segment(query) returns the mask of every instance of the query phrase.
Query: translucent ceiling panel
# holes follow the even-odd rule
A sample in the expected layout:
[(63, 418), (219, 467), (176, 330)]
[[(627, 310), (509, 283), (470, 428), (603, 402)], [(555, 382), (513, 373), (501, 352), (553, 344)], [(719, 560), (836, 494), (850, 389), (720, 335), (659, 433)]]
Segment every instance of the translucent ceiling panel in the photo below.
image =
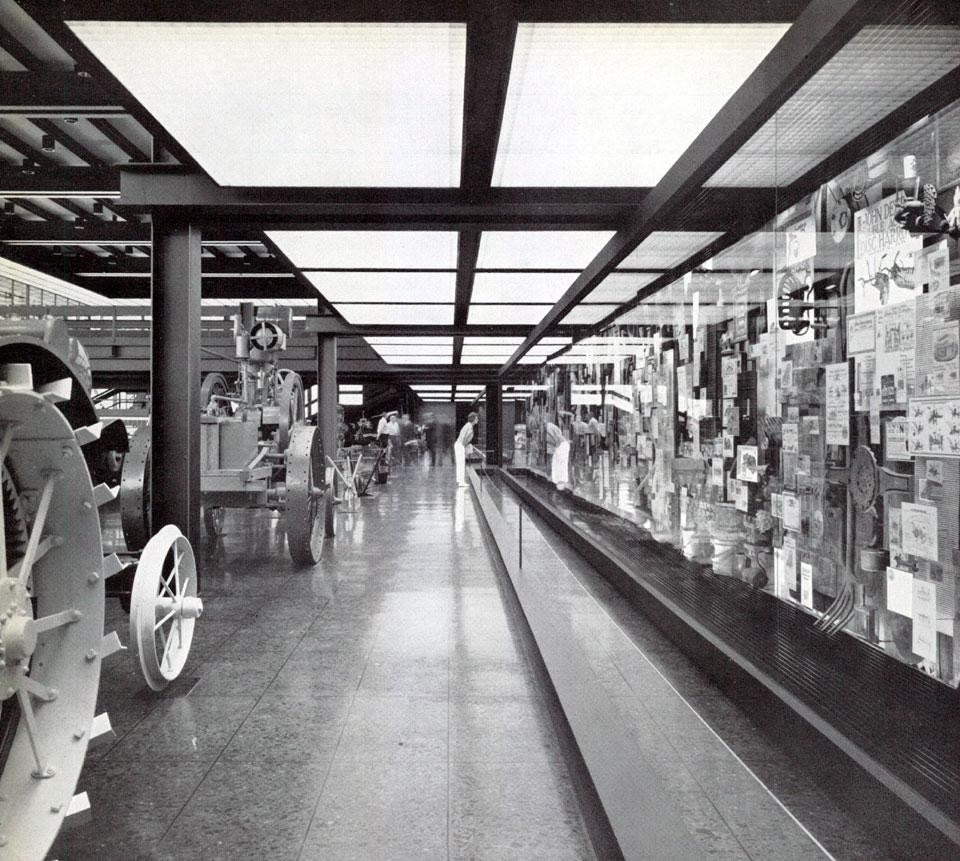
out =
[(786, 24), (519, 24), (494, 175), (495, 186), (654, 186), (787, 29)]
[[(712, 186), (781, 186), (789, 184), (960, 64), (960, 30), (956, 27), (906, 23), (902, 25), (869, 26), (864, 28), (809, 80), (705, 184)], [(924, 4), (916, 4), (924, 16)]]
[(468, 325), (537, 325), (553, 305), (518, 304), (514, 305), (480, 305), (472, 304), (469, 310)]
[(691, 256), (722, 236), (722, 233), (701, 231), (655, 231), (645, 238), (635, 250), (621, 263), (619, 268), (658, 269), (666, 270), (678, 266)]
[(580, 270), (587, 266), (614, 234), (610, 231), (484, 231), (481, 236), (477, 265), (477, 269), (573, 269)]
[(451, 386), (446, 384), (414, 384), (410, 386), (414, 391), (421, 392), (445, 392), (449, 393), (451, 389)]
[(335, 308), (350, 324), (359, 325), (452, 325), (454, 305), (436, 304), (366, 304), (336, 303)]
[(306, 269), (456, 269), (458, 233), (445, 231), (299, 231), (276, 230), (267, 232), (268, 236), (296, 267)]
[(397, 356), (382, 356), (383, 361), (389, 364), (412, 365), (424, 365), (431, 364), (450, 365), (452, 362), (452, 353), (440, 356), (427, 354), (421, 355)]
[(474, 278), (472, 301), (479, 303), (525, 302), (552, 303), (556, 302), (570, 285), (576, 276), (570, 273), (542, 273), (526, 272), (504, 273), (491, 273), (477, 272)]
[(428, 336), (424, 337), (414, 336), (366, 336), (365, 341), (377, 350), (380, 346), (403, 345), (438, 345), (450, 347), (452, 350), (453, 340), (451, 336)]
[(517, 347), (511, 346), (488, 344), (464, 344), (461, 352), (465, 355), (498, 355), (511, 356)]
[(660, 277), (660, 273), (632, 273), (614, 272), (609, 275), (592, 291), (588, 294), (584, 301), (591, 302), (610, 302), (621, 303), (632, 299), (640, 289)]
[(524, 338), (517, 336), (466, 336), (464, 339), (464, 346), (470, 345), (483, 344), (515, 346), (523, 342)]
[(427, 302), (452, 303), (455, 297), (456, 273), (404, 272), (304, 272), (305, 276), (328, 302)]
[(465, 355), (461, 357), (461, 364), (465, 364), (502, 365), (509, 356), (496, 356), (474, 355)]
[(401, 344), (399, 345), (372, 345), (374, 350), (381, 356), (437, 355), (452, 355), (452, 345), (414, 344)]
[(617, 305), (609, 304), (604, 305), (580, 305), (570, 311), (562, 320), (560, 325), (589, 325), (599, 321), (617, 309)]
[(69, 24), (80, 39), (219, 184), (230, 186), (458, 186), (461, 152), (466, 26), (447, 23), (284, 23), (116, 22), (88, 21)]

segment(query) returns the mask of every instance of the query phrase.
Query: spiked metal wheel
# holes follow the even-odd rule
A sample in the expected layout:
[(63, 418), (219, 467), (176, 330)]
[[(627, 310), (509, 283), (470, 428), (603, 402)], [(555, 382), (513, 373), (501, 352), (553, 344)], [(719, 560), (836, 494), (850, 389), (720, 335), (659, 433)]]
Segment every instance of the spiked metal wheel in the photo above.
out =
[(105, 487), (93, 488), (81, 448), (83, 429), (75, 431), (55, 403), (69, 396), (70, 380), (34, 390), (31, 364), (7, 364), (0, 367), (0, 461), (3, 465), (3, 516), (0, 520), (0, 729), (0, 856), (21, 859), (43, 859), (69, 809), (92, 731), (102, 657), (113, 650), (103, 635), (105, 570), (97, 505), (110, 495)]
[(145, 680), (153, 690), (161, 690), (178, 677), (188, 657), (197, 618), (203, 613), (202, 601), (197, 595), (197, 576), (194, 554), (188, 541), (174, 525), (167, 525), (151, 538), (143, 550), (135, 573), (130, 610), (130, 647), (136, 651)]
[(289, 552), (294, 562), (301, 566), (314, 565), (319, 561), (323, 536), (323, 524), (320, 515), (329, 502), (325, 495), (324, 482), (325, 471), (319, 428), (307, 425), (296, 425), (293, 429), (289, 446), (286, 453), (286, 493), (285, 516)]

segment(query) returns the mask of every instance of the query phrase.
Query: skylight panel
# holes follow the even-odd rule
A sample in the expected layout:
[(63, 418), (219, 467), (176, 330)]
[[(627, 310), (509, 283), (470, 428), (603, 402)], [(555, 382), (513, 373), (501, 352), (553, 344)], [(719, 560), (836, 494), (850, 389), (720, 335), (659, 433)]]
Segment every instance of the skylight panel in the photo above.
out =
[(491, 273), (477, 272), (474, 278), (472, 301), (479, 303), (522, 302), (554, 303), (562, 296), (577, 275), (569, 273), (539, 273), (529, 272)]
[(409, 272), (304, 272), (305, 276), (326, 300), (333, 303), (398, 302), (452, 303), (455, 298), (456, 273)]
[(518, 28), (494, 173), (494, 186), (654, 186), (789, 28), (787, 24), (521, 23)]
[(524, 325), (536, 325), (548, 312), (553, 305), (516, 304), (512, 305), (494, 305), (472, 304), (469, 310), (468, 325), (493, 325), (497, 324)]
[(691, 256), (722, 236), (723, 232), (693, 231), (654, 231), (642, 241), (638, 247), (620, 264), (619, 268), (634, 268), (668, 270), (680, 265)]
[(581, 270), (588, 265), (614, 234), (612, 231), (484, 231), (481, 236), (477, 265), (477, 269), (572, 269)]
[(86, 21), (67, 24), (85, 45), (221, 186), (372, 186), (451, 187), (459, 185), (462, 138), (466, 27), (463, 23), (234, 23), (127, 21)]
[(606, 305), (580, 305), (572, 309), (563, 319), (562, 325), (590, 325), (600, 321), (600, 320), (617, 309), (617, 305), (608, 304)]
[(452, 325), (454, 308), (453, 304), (392, 304), (388, 303), (374, 304), (336, 303), (335, 308), (352, 325)]
[(434, 355), (430, 354), (416, 355), (394, 355), (382, 356), (383, 361), (388, 364), (411, 365), (430, 365), (434, 364), (445, 365), (450, 365), (452, 362), (452, 352), (445, 355)]
[(346, 231), (274, 230), (266, 234), (297, 268), (310, 269), (456, 269), (458, 233), (449, 231)]

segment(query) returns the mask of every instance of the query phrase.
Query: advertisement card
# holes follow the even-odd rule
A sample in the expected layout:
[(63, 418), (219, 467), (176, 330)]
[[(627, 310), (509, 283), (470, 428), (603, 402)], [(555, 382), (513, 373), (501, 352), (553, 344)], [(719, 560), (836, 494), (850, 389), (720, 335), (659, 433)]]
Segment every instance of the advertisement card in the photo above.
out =
[(908, 617), (912, 617), (913, 609), (913, 582), (914, 578), (912, 573), (892, 567), (887, 567), (886, 571), (887, 597), (887, 610)]
[(937, 587), (935, 583), (914, 578), (913, 585), (912, 612), (913, 625), (912, 652), (930, 661), (937, 661), (937, 641), (936, 628), (937, 614), (936, 605)]
[(795, 532), (801, 532), (801, 508), (800, 499), (796, 494), (790, 493), (783, 493), (783, 525), (785, 529)]
[(876, 372), (879, 382), (881, 406), (886, 407), (903, 407), (914, 392), (915, 368), (915, 354), (911, 352), (898, 352), (888, 353), (882, 352), (877, 354), (877, 368)]
[(723, 433), (723, 453), (724, 457), (729, 457), (731, 458), (735, 456), (735, 438), (727, 433)]
[(723, 398), (736, 398), (738, 393), (738, 377), (740, 365), (738, 357), (726, 357), (725, 355), (722, 359), (721, 371), (722, 369), (722, 394)]
[(850, 355), (860, 353), (873, 353), (876, 349), (876, 333), (877, 329), (876, 314), (873, 310), (862, 314), (851, 315), (847, 322), (847, 351)]
[(792, 267), (815, 256), (817, 234), (815, 217), (812, 215), (794, 223), (784, 230), (784, 265)]
[[(874, 407), (874, 395), (876, 387), (875, 377), (876, 367), (876, 353), (855, 356), (854, 410), (858, 412), (867, 411)], [(878, 407), (880, 401), (876, 398)]]
[(909, 426), (908, 448), (911, 456), (926, 455), (941, 457), (960, 457), (960, 398), (926, 400), (911, 400), (908, 408)]
[(782, 451), (785, 453), (798, 453), (799, 449), (799, 424), (796, 422), (784, 422), (782, 426)]
[(960, 394), (960, 322), (951, 321), (934, 324), (930, 329), (929, 359), (924, 364), (923, 371), (917, 381), (917, 392), (920, 396)]
[(903, 502), (901, 506), (901, 545), (904, 553), (933, 561), (938, 561), (938, 508), (934, 505)]
[(735, 500), (735, 506), (738, 511), (749, 512), (750, 489), (750, 485), (743, 481), (738, 481), (737, 484)]
[(911, 460), (911, 456), (907, 449), (907, 430), (908, 422), (906, 418), (890, 418), (884, 425), (884, 454), (886, 460), (896, 460), (907, 461)]
[(790, 592), (797, 589), (797, 555), (796, 538), (792, 535), (784, 535), (782, 551), (783, 557), (783, 571), (782, 592), (777, 593), (779, 597), (786, 600), (791, 598)]
[(800, 594), (801, 604), (806, 607), (813, 609), (813, 572), (812, 565), (807, 562), (800, 562)]
[(910, 300), (914, 297), (914, 253), (922, 248), (922, 236), (913, 236), (895, 221), (896, 212), (904, 200), (903, 194), (899, 192), (882, 199), (877, 203), (854, 213), (854, 305), (856, 314)]
[(714, 485), (722, 488), (724, 485), (724, 480), (723, 457), (715, 457), (711, 459), (711, 480)]
[(949, 259), (949, 248), (947, 240), (943, 240), (937, 245), (925, 251), (925, 281), (929, 286), (928, 292), (935, 293), (949, 287), (950, 266)]
[(916, 328), (916, 302), (907, 302), (881, 309), (876, 312), (876, 348), (878, 352), (897, 353), (902, 351), (911, 352), (915, 351)]
[(783, 495), (780, 493), (771, 493), (771, 515), (778, 519), (782, 519), (783, 515)]
[(849, 365), (845, 362), (825, 366), (826, 384), (826, 444), (831, 445), (850, 445), (850, 410)]
[(780, 362), (780, 385), (781, 391), (785, 394), (792, 392), (793, 386), (793, 361), (788, 359)]
[(757, 483), (759, 470), (758, 461), (758, 446), (750, 446), (742, 445), (737, 448), (738, 461), (737, 474), (739, 480), (746, 482)]

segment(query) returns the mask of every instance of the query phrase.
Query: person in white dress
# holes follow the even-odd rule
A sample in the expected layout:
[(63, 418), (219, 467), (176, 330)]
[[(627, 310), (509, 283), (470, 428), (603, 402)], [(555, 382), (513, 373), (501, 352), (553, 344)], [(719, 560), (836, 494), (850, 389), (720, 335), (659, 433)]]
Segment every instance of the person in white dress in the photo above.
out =
[(476, 412), (470, 412), (466, 422), (462, 428), (454, 444), (457, 485), (463, 487), (467, 486), (465, 475), (466, 459), (467, 453), (477, 451), (472, 444), (474, 436), (474, 428), (480, 418)]
[(569, 485), (568, 467), (570, 448), (570, 443), (558, 425), (551, 421), (546, 424), (545, 430), (548, 448), (552, 447), (553, 451), (551, 462), (551, 479), (556, 486), (558, 490), (565, 490)]

